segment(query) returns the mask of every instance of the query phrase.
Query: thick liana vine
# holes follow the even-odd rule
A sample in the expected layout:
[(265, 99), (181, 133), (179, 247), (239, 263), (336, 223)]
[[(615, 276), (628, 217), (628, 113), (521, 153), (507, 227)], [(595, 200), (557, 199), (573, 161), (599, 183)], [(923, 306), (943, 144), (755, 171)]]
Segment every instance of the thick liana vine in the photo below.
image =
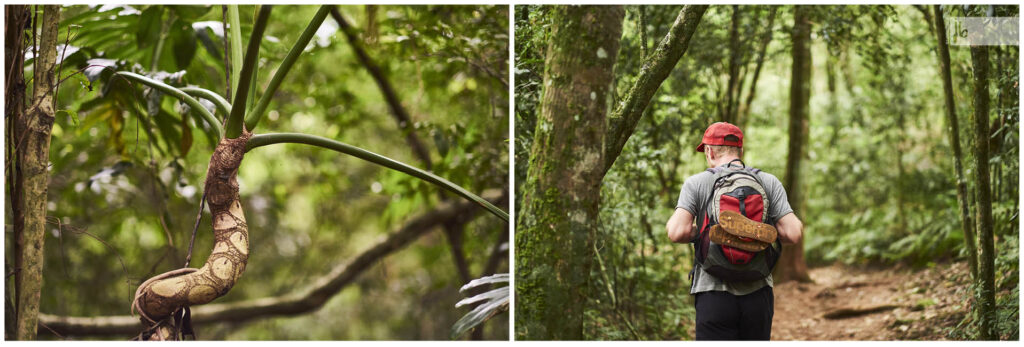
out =
[(205, 264), (199, 269), (178, 269), (156, 276), (139, 286), (133, 306), (148, 324), (157, 324), (168, 319), (172, 313), (186, 306), (205, 304), (227, 293), (241, 276), (247, 263), (249, 239), (248, 230), (238, 192), (237, 173), (245, 152), (245, 146), (252, 133), (244, 132), (236, 139), (225, 138), (220, 141), (211, 158), (205, 184), (206, 200), (211, 212), (215, 240), (213, 249)]

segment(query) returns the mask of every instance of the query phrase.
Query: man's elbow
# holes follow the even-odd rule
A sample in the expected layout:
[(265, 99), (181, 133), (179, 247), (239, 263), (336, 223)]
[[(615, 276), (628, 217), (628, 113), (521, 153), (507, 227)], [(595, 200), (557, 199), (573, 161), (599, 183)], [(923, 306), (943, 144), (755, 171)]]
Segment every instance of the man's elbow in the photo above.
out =
[(688, 236), (690, 232), (691, 227), (683, 225), (682, 226), (674, 225), (671, 222), (666, 226), (667, 230), (667, 234), (670, 240), (675, 243), (687, 243), (690, 241)]
[(802, 242), (804, 225), (802, 223), (799, 219), (795, 219), (790, 229), (789, 241), (793, 244), (798, 244)]

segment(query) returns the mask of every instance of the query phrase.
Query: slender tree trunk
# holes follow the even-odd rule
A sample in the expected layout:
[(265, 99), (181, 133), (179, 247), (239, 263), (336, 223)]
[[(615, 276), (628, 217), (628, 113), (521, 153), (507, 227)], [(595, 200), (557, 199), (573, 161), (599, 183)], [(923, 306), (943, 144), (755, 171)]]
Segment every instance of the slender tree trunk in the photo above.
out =
[(516, 230), (516, 321), (517, 337), (523, 339), (567, 339), (578, 340), (583, 338), (583, 311), (593, 255), (592, 250), (597, 225), (606, 127), (607, 97), (613, 77), (613, 68), (618, 52), (624, 14), (622, 6), (556, 6), (551, 13), (553, 26), (545, 63), (544, 90), (527, 177), (523, 190), (522, 208)]
[(704, 5), (686, 5), (680, 12), (669, 31), (660, 42), (655, 50), (645, 61), (637, 77), (636, 81), (620, 104), (611, 115), (608, 125), (608, 135), (605, 147), (604, 164), (602, 178), (612, 166), (635, 129), (651, 99), (660, 86), (686, 51), (691, 38), (708, 6)]
[(43, 248), (45, 234), (50, 136), (54, 120), (54, 101), (53, 96), (59, 11), (59, 5), (45, 5), (38, 54), (34, 64), (34, 86), (32, 102), (23, 118), (19, 122), (20, 134), (16, 134), (19, 174), (16, 185), (21, 189), (18, 208), (23, 212), (22, 230), (17, 231), (16, 278), (17, 340), (33, 340), (36, 336), (40, 294), (42, 288)]
[[(21, 189), (17, 183), (20, 176), (20, 168), (16, 165), (8, 165), (15, 162), (18, 133), (21, 134), (18, 123), (23, 117), (25, 105), (24, 56), (25, 36), (31, 20), (31, 13), (27, 5), (6, 5), (5, 10), (5, 62), (4, 66), (6, 74), (5, 88), (6, 156), (4, 163), (6, 170), (5, 178), (10, 199), (11, 214), (14, 226), (12, 235), (13, 239), (9, 240), (15, 254), (21, 254), (21, 248), (17, 246), (17, 242), (24, 229), (23, 224), (24, 218), (23, 211), (19, 208), (20, 204)], [(10, 291), (13, 287), (7, 285), (11, 277), (5, 277), (5, 313), (5, 339), (14, 339), (16, 335), (16, 308), (14, 304), (13, 295)], [(7, 263), (4, 271), (8, 273), (15, 271), (16, 265)]]
[(777, 6), (771, 6), (767, 25), (762, 37), (754, 70), (747, 96), (744, 102), (738, 111), (737, 120), (737, 125), (742, 129), (745, 122), (749, 115), (751, 105), (757, 90), (757, 84), (767, 51), (767, 48), (773, 37), (773, 27), (777, 12)]
[(943, 85), (946, 116), (949, 128), (949, 141), (953, 151), (953, 156), (956, 179), (957, 198), (959, 207), (961, 226), (964, 235), (965, 247), (968, 253), (968, 262), (972, 278), (976, 281), (978, 277), (976, 237), (973, 223), (971, 219), (968, 198), (967, 180), (963, 168), (963, 156), (960, 144), (958, 118), (956, 112), (955, 97), (951, 77), (949, 52), (942, 12), (939, 5), (934, 5), (934, 24), (938, 45), (939, 66)]
[(971, 54), (974, 71), (974, 95), (973, 100), (974, 112), (972, 116), (975, 127), (975, 146), (974, 150), (976, 168), (975, 173), (977, 204), (977, 213), (976, 222), (981, 249), (979, 261), (980, 286), (979, 307), (981, 330), (979, 337), (984, 340), (994, 340), (999, 338), (995, 324), (996, 317), (994, 281), (994, 245), (989, 178), (989, 142), (987, 138), (989, 131), (989, 92), (988, 87), (989, 61), (988, 46), (971, 46)]
[(729, 34), (729, 42), (730, 58), (728, 64), (728, 76), (725, 105), (721, 119), (726, 122), (736, 124), (736, 111), (734, 106), (737, 102), (738, 97), (739, 73), (741, 62), (741, 52), (739, 32), (740, 20), (740, 9), (739, 5), (732, 5), (732, 9), (731, 24)]
[[(811, 24), (809, 18), (809, 7), (796, 5), (794, 16), (794, 26), (792, 34), (793, 53), (790, 105), (789, 140), (788, 154), (784, 184), (794, 211), (799, 216), (805, 213), (801, 164), (807, 152), (811, 64), (810, 41)], [(782, 255), (773, 273), (775, 283), (781, 283), (789, 280), (810, 281), (803, 255), (803, 241), (795, 245), (784, 245)]]

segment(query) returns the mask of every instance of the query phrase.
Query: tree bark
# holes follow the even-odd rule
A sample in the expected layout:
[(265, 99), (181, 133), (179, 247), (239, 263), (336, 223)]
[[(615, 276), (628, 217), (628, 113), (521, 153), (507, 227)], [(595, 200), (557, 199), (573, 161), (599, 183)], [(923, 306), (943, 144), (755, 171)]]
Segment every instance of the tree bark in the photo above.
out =
[(974, 72), (974, 88), (973, 103), (974, 111), (972, 118), (975, 127), (975, 146), (974, 150), (976, 169), (974, 174), (976, 183), (976, 209), (977, 213), (976, 222), (981, 249), (979, 261), (980, 286), (979, 304), (980, 332), (979, 337), (984, 340), (993, 340), (998, 339), (999, 335), (996, 331), (996, 315), (994, 281), (994, 244), (991, 205), (989, 157), (989, 143), (987, 139), (989, 132), (989, 92), (988, 87), (989, 61), (988, 46), (971, 46), (971, 55)]
[(583, 338), (583, 313), (597, 223), (603, 165), (607, 102), (621, 35), (624, 12), (622, 6), (558, 6), (551, 9), (553, 27), (545, 60), (544, 89), (530, 160), (516, 232), (517, 265), (516, 272), (516, 334), (519, 339), (564, 339), (579, 340)]
[[(793, 58), (790, 97), (789, 143), (784, 186), (787, 191), (792, 208), (799, 217), (804, 213), (804, 201), (802, 183), (802, 162), (807, 152), (811, 63), (810, 40), (811, 26), (808, 7), (797, 5), (794, 12), (794, 26), (792, 34), (792, 54)], [(773, 273), (775, 284), (791, 280), (806, 282), (810, 280), (803, 254), (803, 242), (793, 245), (784, 245), (781, 257)]]
[(636, 80), (625, 98), (612, 114), (608, 124), (609, 129), (605, 147), (603, 177), (612, 166), (635, 129), (651, 99), (660, 86), (686, 51), (692, 36), (696, 30), (704, 13), (707, 9), (708, 5), (686, 5), (680, 12), (669, 31), (652, 54), (646, 59)]
[[(21, 189), (17, 183), (20, 176), (20, 166), (10, 164), (15, 162), (18, 135), (22, 133), (19, 129), (19, 123), (23, 116), (25, 110), (24, 51), (26, 32), (31, 20), (31, 13), (27, 5), (6, 5), (5, 10), (5, 70), (6, 74), (5, 93), (5, 117), (6, 127), (5, 131), (6, 143), (5, 178), (9, 192), (11, 212), (14, 226), (12, 235), (13, 239), (9, 241), (15, 254), (20, 254), (21, 248), (17, 246), (17, 241), (24, 229), (23, 225), (24, 217), (23, 212), (20, 208)], [(9, 299), (14, 295), (5, 290), (5, 339), (14, 339), (16, 335), (16, 317), (14, 301)], [(14, 270), (14, 264), (6, 263), (5, 272), (9, 273)], [(10, 277), (5, 277), (5, 286), (10, 281)]]
[[(192, 308), (192, 320), (194, 324), (215, 323), (238, 323), (270, 317), (299, 315), (317, 310), (329, 299), (356, 280), (361, 273), (369, 269), (382, 258), (401, 249), (445, 222), (477, 213), (481, 211), (473, 202), (461, 201), (456, 203), (443, 203), (435, 209), (410, 220), (401, 228), (388, 236), (347, 263), (336, 266), (331, 272), (315, 281), (313, 285), (304, 290), (298, 290), (293, 294), (228, 303), (203, 305)], [(48, 331), (42, 324), (57, 333), (66, 336), (127, 335), (137, 334), (143, 327), (137, 317), (125, 316), (76, 317), (41, 314), (40, 327), (41, 331)], [(507, 201), (507, 193), (492, 191), (481, 195), (486, 199), (496, 204)]]
[(972, 279), (978, 281), (977, 251), (975, 231), (971, 218), (968, 200), (967, 180), (963, 168), (963, 156), (960, 143), (958, 118), (956, 113), (955, 96), (951, 77), (949, 52), (942, 12), (940, 5), (933, 5), (934, 13), (932, 17), (934, 21), (935, 34), (937, 38), (937, 53), (939, 57), (939, 67), (943, 85), (946, 116), (949, 128), (949, 141), (953, 151), (953, 157), (956, 179), (957, 198), (959, 207), (961, 226), (964, 235), (965, 247), (968, 253), (968, 262)]
[(23, 213), (22, 230), (17, 231), (16, 278), (17, 340), (33, 340), (36, 336), (36, 324), (38, 316), (40, 293), (42, 288), (43, 250), (45, 233), (50, 139), (54, 118), (53, 92), (55, 79), (56, 48), (59, 16), (59, 5), (45, 5), (42, 31), (40, 36), (39, 51), (34, 63), (33, 100), (24, 117), (20, 120), (17, 150), (19, 173), (16, 184), (23, 194), (18, 200), (19, 208)]

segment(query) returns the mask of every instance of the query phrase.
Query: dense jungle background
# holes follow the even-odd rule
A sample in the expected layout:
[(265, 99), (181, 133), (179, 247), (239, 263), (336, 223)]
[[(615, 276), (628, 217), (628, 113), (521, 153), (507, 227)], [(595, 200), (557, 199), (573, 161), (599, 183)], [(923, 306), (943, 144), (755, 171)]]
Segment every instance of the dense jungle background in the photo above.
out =
[[(128, 339), (139, 333), (103, 324), (123, 322), (140, 281), (184, 264), (216, 133), (189, 115), (189, 106), (140, 83), (110, 75), (110, 71), (131, 71), (176, 87), (199, 86), (226, 97), (230, 68), (225, 43), (227, 17), (222, 6), (102, 6), (61, 6), (59, 15), (55, 107), (49, 157), (39, 339)], [(214, 304), (265, 303), (269, 300), (298, 299), (299, 305), (285, 309), (256, 309), (194, 325), (199, 339), (263, 340), (448, 339), (454, 324), (473, 307), (455, 307), (457, 301), (479, 292), (458, 290), (472, 279), (508, 271), (508, 226), (504, 221), (425, 181), (348, 156), (318, 148), (284, 145), (255, 149), (247, 154), (237, 176), (250, 232), (250, 257), (244, 274), (231, 291)], [(429, 171), (490, 200), (508, 211), (508, 6), (369, 6), (337, 6), (320, 26), (280, 86), (257, 132), (303, 132), (341, 141)], [(318, 6), (274, 6), (260, 46), (253, 95), (260, 96), (291, 47), (318, 10)], [(26, 94), (32, 95), (36, 45), (46, 24), (42, 6), (29, 6), (23, 32), (12, 23), (12, 8), (7, 6), (7, 67), (24, 57)], [(5, 253), (7, 338), (13, 339), (16, 235), (12, 205), (15, 183), (11, 175), (14, 117), (7, 112)], [(498, 314), (483, 327), (457, 338), (508, 339), (508, 314)], [(213, 244), (208, 212), (198, 229), (191, 264), (203, 264)], [(255, 6), (239, 6), (241, 32), (247, 38), (254, 27)], [(61, 324), (66, 317), (79, 317), (94, 325)], [(24, 40), (23, 51), (10, 51), (19, 35)], [(335, 290), (307, 292), (326, 283)]]
[[(798, 216), (806, 226), (803, 247), (787, 247), (776, 275), (773, 339), (820, 340), (969, 339), (1019, 339), (1019, 46), (985, 46), (986, 56), (967, 46), (949, 45), (946, 67), (941, 62), (935, 17), (1018, 17), (1018, 6), (690, 6), (603, 7), (517, 6), (515, 14), (515, 160), (517, 228), (516, 233), (516, 339), (692, 339), (694, 314), (687, 276), (694, 261), (690, 245), (671, 244), (663, 226), (673, 212), (684, 179), (707, 168), (703, 154), (694, 151), (709, 123), (730, 121), (743, 128), (746, 163), (782, 178)], [(604, 170), (592, 175), (584, 143), (603, 140), (575, 125), (584, 123), (604, 133)], [(586, 176), (584, 185), (543, 181), (553, 171), (558, 178)], [(595, 76), (611, 73), (606, 105), (600, 90), (607, 84)], [(943, 70), (949, 73), (951, 89), (944, 91)], [(582, 136), (588, 140), (561, 141), (565, 136)], [(596, 98), (598, 107), (576, 107)], [(958, 204), (958, 181), (966, 186)], [(570, 201), (561, 205), (549, 192)], [(561, 215), (545, 214), (555, 206)], [(581, 276), (552, 277), (580, 272)]]

